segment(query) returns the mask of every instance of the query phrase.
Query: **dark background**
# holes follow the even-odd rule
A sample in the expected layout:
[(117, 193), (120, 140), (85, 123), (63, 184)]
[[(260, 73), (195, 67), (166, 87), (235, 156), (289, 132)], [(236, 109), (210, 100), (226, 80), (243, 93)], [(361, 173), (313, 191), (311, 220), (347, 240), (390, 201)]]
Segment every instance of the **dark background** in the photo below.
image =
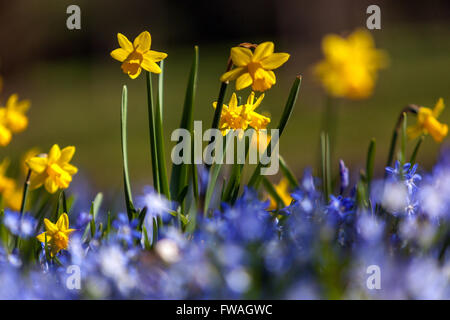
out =
[[(130, 156), (130, 169), (133, 182), (136, 186), (151, 182), (144, 77), (132, 80), (122, 73), (120, 64), (109, 56), (110, 51), (118, 47), (115, 33), (120, 32), (132, 40), (143, 30), (150, 30), (152, 37), (152, 49), (169, 53), (166, 63), (166, 99), (164, 124), (167, 158), (171, 149), (170, 134), (179, 124), (193, 44), (200, 45), (199, 85), (195, 108), (195, 119), (210, 123), (213, 116), (212, 102), (217, 99), (219, 77), (223, 72), (230, 48), (241, 42), (275, 41), (275, 51), (289, 52), (292, 58), (276, 72), (278, 83), (267, 95), (260, 110), (271, 114), (273, 125), (277, 123), (294, 76), (301, 74), (304, 78), (298, 104), (280, 145), (281, 151), (298, 176), (306, 165), (315, 166), (325, 94), (311, 73), (312, 66), (322, 58), (320, 47), (321, 38), (329, 32), (347, 34), (358, 27), (365, 27), (367, 6), (374, 3), (381, 7), (382, 29), (371, 31), (378, 47), (387, 51), (391, 61), (389, 69), (380, 72), (378, 85), (372, 98), (361, 101), (340, 101), (337, 110), (338, 132), (334, 148), (336, 159), (343, 158), (350, 166), (354, 177), (364, 164), (367, 147), (372, 136), (377, 139), (377, 174), (382, 173), (392, 129), (399, 112), (405, 104), (414, 103), (431, 107), (441, 95), (448, 104), (450, 100), (450, 1), (292, 1), (261, 0), (257, 1), (104, 1), (20, 0), (16, 1), (0, 1), (0, 73), (5, 81), (0, 103), (4, 102), (9, 94), (16, 92), (23, 98), (31, 98), (30, 125), (27, 131), (14, 137), (11, 145), (0, 151), (2, 157), (19, 158), (28, 148), (36, 146), (45, 152), (54, 143), (77, 146), (74, 162), (81, 169), (76, 181), (88, 181), (91, 188), (120, 190), (122, 184), (119, 128), (119, 110), (122, 84), (129, 86)], [(66, 28), (66, 7), (75, 3), (81, 7), (81, 31), (71, 31)], [(439, 147), (428, 137), (419, 156), (420, 163), (427, 168), (435, 161)], [(450, 113), (447, 109), (442, 116), (442, 121), (449, 122)], [(415, 144), (409, 143), (410, 153)]]

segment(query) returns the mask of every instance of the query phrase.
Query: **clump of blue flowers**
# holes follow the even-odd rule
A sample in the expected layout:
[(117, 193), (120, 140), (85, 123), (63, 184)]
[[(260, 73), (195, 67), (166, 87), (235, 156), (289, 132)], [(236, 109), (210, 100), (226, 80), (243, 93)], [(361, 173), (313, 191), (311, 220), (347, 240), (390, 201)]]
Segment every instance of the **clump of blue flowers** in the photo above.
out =
[[(8, 244), (0, 248), (0, 297), (10, 299), (141, 298), (160, 299), (312, 299), (323, 298), (450, 299), (449, 260), (448, 248), (450, 241), (450, 158), (443, 155), (430, 174), (418, 174), (419, 166), (396, 162), (394, 167), (387, 167), (385, 179), (372, 182), (367, 206), (359, 204), (357, 187), (351, 187), (348, 168), (340, 162), (341, 184), (338, 188), (339, 192), (326, 199), (320, 189), (321, 180), (313, 176), (311, 170), (305, 170), (303, 177), (291, 191), (292, 203), (277, 210), (268, 211), (269, 203), (248, 187), (233, 204), (224, 203), (208, 214), (196, 212), (195, 228), (189, 229), (193, 218), (179, 216), (175, 205), (148, 187), (136, 203), (141, 208), (131, 221), (125, 212), (114, 215), (108, 212), (81, 213), (76, 221), (77, 230), (71, 238), (68, 250), (63, 250), (52, 259), (42, 249), (39, 257), (35, 257)], [(3, 240), (9, 234), (32, 246), (39, 227), (32, 215), (6, 211), (1, 218), (1, 233)], [(380, 270), (382, 275), (378, 286), (368, 286), (368, 270)], [(30, 264), (35, 258), (40, 262), (36, 265)]]

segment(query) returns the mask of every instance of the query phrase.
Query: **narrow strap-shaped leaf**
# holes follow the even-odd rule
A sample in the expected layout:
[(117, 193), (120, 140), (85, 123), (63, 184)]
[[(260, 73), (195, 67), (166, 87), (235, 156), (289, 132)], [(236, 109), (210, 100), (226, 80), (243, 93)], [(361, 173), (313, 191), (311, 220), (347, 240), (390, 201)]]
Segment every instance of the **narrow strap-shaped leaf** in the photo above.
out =
[(165, 158), (164, 138), (163, 129), (163, 96), (164, 66), (164, 61), (161, 61), (160, 64), (161, 73), (159, 74), (158, 83), (158, 102), (157, 107), (155, 111), (155, 128), (156, 142), (157, 154), (158, 170), (159, 182), (162, 194), (164, 194), (170, 201), (170, 196), (166, 165)]
[[(182, 117), (180, 125), (180, 128), (186, 129), (192, 132), (193, 122), (193, 113), (195, 94), (197, 85), (198, 63), (198, 57), (199, 51), (197, 45), (194, 48), (194, 55), (193, 62), (191, 68), (185, 97)], [(181, 163), (183, 164), (173, 164), (172, 168), (172, 172), (170, 184), (170, 191), (172, 198), (177, 198), (177, 197), (187, 184), (188, 178), (188, 165)]]
[(128, 165), (127, 137), (127, 88), (124, 84), (122, 93), (121, 114), (121, 139), (122, 153), (123, 169), (124, 189), (125, 201), (128, 217), (131, 222), (135, 210), (134, 208), (132, 195), (129, 176)]
[(376, 151), (376, 142), (374, 138), (373, 138), (370, 143), (368, 150), (367, 158), (366, 163), (367, 186), (367, 187), (369, 195), (370, 193), (370, 187), (374, 172), (375, 155)]
[(158, 158), (157, 151), (157, 145), (155, 133), (155, 116), (153, 100), (153, 95), (151, 75), (150, 72), (146, 71), (147, 94), (148, 110), (149, 129), (150, 145), (150, 149), (152, 165), (152, 171), (154, 187), (157, 192), (161, 193), (160, 181), (159, 176)]
[(413, 165), (416, 163), (416, 159), (417, 157), (418, 151), (421, 145), (425, 138), (425, 135), (421, 135), (418, 140), (416, 145), (414, 149), (409, 162)]
[[(269, 142), (265, 152), (268, 156), (272, 145), (278, 143), (290, 117), (297, 100), (302, 78), (301, 76), (297, 76), (293, 84), (289, 95), (281, 118), (279, 124), (277, 128), (279, 131), (278, 139), (273, 139)], [(249, 181), (248, 186), (254, 188), (258, 187), (259, 180), (261, 173), (262, 164), (260, 160)]]
[[(95, 235), (95, 221), (97, 217), (101, 204), (103, 200), (103, 195), (102, 193), (98, 193), (91, 204), (90, 212), (91, 218), (91, 223), (86, 226), (83, 236), (83, 238), (87, 238), (86, 237), (89, 232), (90, 229), (91, 231), (91, 236), (93, 231)], [(93, 225), (93, 227), (90, 226)]]
[(289, 168), (283, 157), (280, 155), (279, 159), (280, 161), (280, 167), (282, 171), (282, 172), (287, 179), (292, 188), (296, 188), (299, 186), (298, 183), (297, 178), (296, 180), (295, 176)]

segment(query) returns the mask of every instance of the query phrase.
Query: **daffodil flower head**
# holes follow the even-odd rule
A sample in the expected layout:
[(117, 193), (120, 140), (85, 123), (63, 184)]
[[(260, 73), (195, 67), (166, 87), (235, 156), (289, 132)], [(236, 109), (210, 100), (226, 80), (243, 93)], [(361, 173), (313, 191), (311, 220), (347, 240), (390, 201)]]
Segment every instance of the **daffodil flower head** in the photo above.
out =
[[(265, 129), (270, 122), (270, 118), (264, 116), (254, 111), (261, 103), (264, 97), (263, 93), (255, 102), (255, 93), (252, 92), (244, 105), (238, 105), (238, 100), (236, 94), (233, 93), (228, 105), (223, 105), (219, 128), (224, 136), (231, 130), (236, 130), (240, 129), (244, 131), (250, 126), (257, 130)], [(216, 108), (218, 102), (214, 102), (212, 107)]]
[(424, 107), (420, 107), (417, 114), (417, 123), (414, 125), (407, 128), (407, 134), (410, 139), (414, 139), (418, 137), (423, 134), (430, 134), (435, 141), (439, 143), (447, 136), (448, 132), (448, 128), (447, 124), (440, 123), (437, 119), (445, 107), (444, 100), (440, 98), (433, 109), (428, 108)]
[(55, 224), (48, 219), (44, 219), (45, 231), (37, 236), (38, 241), (42, 242), (45, 246), (46, 241), (49, 246), (51, 256), (55, 256), (60, 250), (67, 249), (69, 244), (69, 238), (72, 233), (77, 230), (69, 228), (69, 219), (67, 214), (63, 213)]
[(220, 80), (223, 82), (234, 80), (236, 80), (236, 90), (241, 90), (251, 85), (253, 90), (263, 92), (271, 88), (276, 82), (276, 78), (275, 74), (272, 70), (279, 68), (281, 66), (289, 59), (290, 55), (286, 53), (274, 53), (274, 42), (265, 42), (257, 45), (253, 53), (250, 48), (242, 47), (233, 47), (231, 50), (231, 59), (236, 68), (227, 72), (221, 76)]
[(12, 134), (10, 130), (4, 125), (4, 122), (2, 118), (0, 116), (0, 146), (6, 146), (10, 143), (12, 138)]
[(138, 77), (143, 69), (150, 72), (158, 74), (162, 72), (157, 63), (167, 57), (166, 53), (150, 50), (151, 44), (151, 34), (147, 31), (145, 31), (135, 38), (132, 44), (127, 38), (127, 37), (120, 33), (117, 34), (118, 41), (120, 48), (116, 49), (111, 52), (111, 57), (123, 63), (121, 67), (124, 73), (128, 74), (131, 79), (134, 79)]
[(22, 198), (22, 189), (18, 188), (15, 180), (11, 178), (6, 176), (6, 172), (9, 166), (10, 160), (7, 158), (0, 163), (0, 193), (6, 207), (16, 211), (20, 209), (21, 202)]
[(334, 97), (343, 97), (351, 99), (363, 99), (369, 97), (373, 92), (377, 76), (377, 71), (387, 66), (388, 57), (384, 51), (376, 49), (373, 38), (368, 31), (358, 29), (351, 34), (346, 38), (333, 34), (325, 36), (322, 41), (322, 49), (324, 56), (324, 60), (315, 65), (314, 70), (315, 75), (322, 83), (328, 94)]
[(4, 108), (0, 108), (0, 118), (3, 118), (4, 123), (6, 127), (10, 129), (14, 133), (18, 133), (23, 131), (27, 128), (28, 124), (28, 119), (25, 114), (28, 110), (30, 106), (30, 100), (25, 100), (19, 101), (18, 95), (13, 93), (9, 98)]
[(32, 171), (30, 182), (30, 189), (36, 189), (43, 185), (48, 192), (53, 194), (59, 189), (63, 189), (68, 188), (74, 174), (76, 174), (78, 170), (76, 167), (69, 163), (71, 160), (75, 152), (75, 146), (69, 146), (61, 150), (57, 144), (53, 145), (48, 154), (43, 154), (31, 158), (26, 161), (27, 165)]

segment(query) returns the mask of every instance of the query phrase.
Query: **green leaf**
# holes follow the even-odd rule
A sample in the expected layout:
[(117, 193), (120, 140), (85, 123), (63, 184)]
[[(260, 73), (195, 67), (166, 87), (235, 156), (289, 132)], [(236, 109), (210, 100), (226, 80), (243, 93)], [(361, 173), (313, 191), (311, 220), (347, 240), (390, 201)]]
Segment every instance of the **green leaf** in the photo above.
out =
[[(187, 129), (192, 133), (193, 123), (193, 112), (196, 88), (197, 87), (198, 61), (199, 51), (197, 45), (194, 48), (194, 55), (193, 62), (191, 68), (185, 97), (182, 117), (180, 125), (180, 128)], [(170, 184), (170, 191), (172, 198), (176, 198), (186, 186), (188, 182), (188, 165), (184, 164), (173, 164), (172, 168), (172, 172)]]
[(367, 185), (368, 192), (370, 192), (370, 187), (374, 172), (375, 157), (376, 149), (376, 141), (373, 137), (369, 145), (367, 156), (366, 165)]
[(297, 180), (292, 172), (289, 168), (287, 164), (282, 156), (279, 157), (280, 163), (280, 167), (282, 172), (287, 179), (289, 183), (292, 188), (296, 188), (299, 186)]
[(98, 193), (91, 204), (90, 212), (91, 218), (92, 216), (90, 223), (86, 228), (83, 235), (83, 238), (86, 238), (90, 230), (91, 232), (91, 236), (95, 235), (95, 221), (96, 221), (100, 206), (103, 200), (103, 195), (102, 193)]
[(152, 165), (152, 170), (153, 182), (155, 190), (159, 193), (161, 193), (158, 162), (157, 147), (156, 137), (155, 132), (155, 114), (153, 100), (152, 81), (150, 72), (146, 71), (147, 94), (148, 110), (149, 131), (150, 143), (150, 150)]
[(410, 161), (409, 161), (412, 166), (415, 164), (418, 152), (419, 149), (421, 145), (425, 138), (425, 136), (423, 135), (421, 135), (418, 140), (416, 145), (411, 156)]
[(128, 217), (131, 222), (131, 220), (135, 211), (132, 195), (129, 176), (128, 165), (127, 139), (127, 88), (124, 84), (122, 93), (121, 114), (121, 141), (122, 151), (123, 171), (124, 187), (125, 197), (125, 201)]
[(164, 61), (161, 61), (160, 64), (161, 73), (159, 74), (158, 83), (158, 103), (157, 107), (155, 111), (155, 122), (156, 142), (157, 152), (158, 170), (159, 182), (162, 194), (164, 194), (170, 201), (170, 195), (168, 181), (166, 165), (165, 158), (164, 137), (163, 128), (163, 92), (164, 70)]
[(321, 135), (321, 148), (322, 170), (322, 176), (323, 190), (326, 202), (327, 202), (332, 191), (331, 182), (331, 177), (330, 156), (330, 152), (329, 139), (328, 135), (324, 132), (322, 132)]
[[(293, 84), (284, 109), (279, 123), (277, 127), (279, 131), (278, 139), (274, 139), (272, 138), (267, 147), (265, 152), (266, 152), (268, 156), (271, 149), (271, 144), (276, 144), (281, 137), (290, 117), (295, 106), (297, 100), (302, 78), (301, 76), (297, 76)], [(258, 185), (261, 174), (262, 163), (260, 161), (257, 166), (252, 175), (248, 184), (249, 187), (256, 188)]]

